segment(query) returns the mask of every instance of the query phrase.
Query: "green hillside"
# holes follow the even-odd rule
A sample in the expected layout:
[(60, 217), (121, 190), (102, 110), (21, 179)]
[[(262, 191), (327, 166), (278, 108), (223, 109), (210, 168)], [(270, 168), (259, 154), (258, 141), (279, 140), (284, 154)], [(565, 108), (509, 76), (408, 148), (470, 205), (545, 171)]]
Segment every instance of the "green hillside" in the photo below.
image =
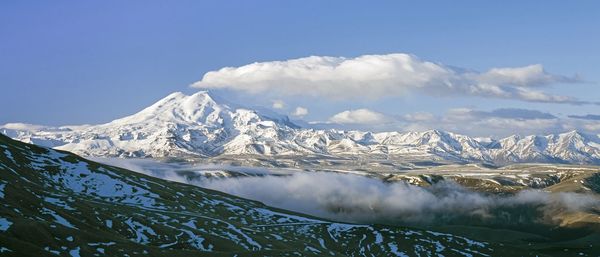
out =
[[(7, 256), (237, 256), (534, 256), (539, 254), (526, 249), (516, 248), (505, 245), (477, 241), (458, 236), (411, 228), (394, 226), (341, 224), (269, 207), (263, 204), (218, 192), (184, 184), (166, 181), (126, 170), (93, 162), (69, 153), (22, 143), (0, 135), (0, 255)], [(589, 254), (583, 249), (583, 255)]]

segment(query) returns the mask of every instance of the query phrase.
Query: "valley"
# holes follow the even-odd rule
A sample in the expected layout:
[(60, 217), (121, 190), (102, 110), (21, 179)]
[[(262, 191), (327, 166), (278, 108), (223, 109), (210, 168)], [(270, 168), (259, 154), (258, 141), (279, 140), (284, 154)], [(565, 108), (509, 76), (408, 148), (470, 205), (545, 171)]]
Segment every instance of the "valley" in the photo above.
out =
[[(191, 159), (186, 162), (157, 163), (139, 160), (135, 168), (139, 172), (198, 186), (211, 188), (263, 202), (275, 206), (336, 220), (410, 226), (439, 231), (512, 245), (531, 247), (531, 242), (537, 242), (536, 247), (563, 247), (572, 243), (581, 247), (594, 245), (600, 234), (600, 168), (593, 166), (542, 164), (518, 164), (502, 167), (493, 167), (477, 165), (455, 165), (424, 166), (402, 171), (375, 171), (355, 170), (342, 166), (328, 166), (317, 169), (313, 166), (303, 168), (281, 167), (257, 167), (209, 164)], [(341, 194), (349, 196), (329, 202), (319, 197)], [(328, 190), (313, 194), (308, 193), (322, 188), (328, 186)], [(434, 197), (420, 197), (424, 192), (431, 193)], [(292, 196), (309, 194), (305, 199)], [(427, 192), (415, 188), (433, 188)], [(265, 196), (278, 193), (281, 197)], [(407, 197), (414, 197), (415, 201), (403, 199)], [(121, 160), (123, 166), (131, 161)], [(415, 218), (415, 214), (428, 219)], [(393, 185), (410, 185), (398, 188)], [(345, 180), (348, 175), (355, 178)], [(428, 215), (419, 213), (427, 210)], [(305, 189), (292, 189), (305, 186)], [(306, 207), (297, 209), (296, 205)], [(511, 236), (501, 237), (503, 233)]]

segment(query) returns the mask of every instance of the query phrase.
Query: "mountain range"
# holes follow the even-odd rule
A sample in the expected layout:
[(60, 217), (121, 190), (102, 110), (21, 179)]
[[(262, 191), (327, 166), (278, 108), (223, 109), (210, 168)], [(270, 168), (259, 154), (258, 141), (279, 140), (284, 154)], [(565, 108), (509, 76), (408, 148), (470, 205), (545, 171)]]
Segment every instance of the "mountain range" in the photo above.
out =
[(239, 107), (215, 100), (206, 90), (190, 95), (178, 92), (173, 93), (135, 114), (103, 124), (53, 127), (16, 123), (11, 123), (0, 126), (0, 133), (21, 141), (72, 152), (85, 156), (140, 158), (185, 157), (208, 158), (222, 156), (238, 156), (247, 155), (267, 157), (295, 156), (299, 157), (312, 156), (316, 158), (346, 158), (413, 159), (425, 161), (442, 161), (454, 163), (485, 163), (495, 165), (503, 165), (513, 163), (545, 163), (600, 164), (600, 136), (574, 131), (558, 134), (521, 136), (515, 135), (500, 139), (478, 138), (437, 130), (418, 132), (380, 132), (348, 131), (332, 129), (327, 130), (303, 128), (290, 121), (286, 116)]

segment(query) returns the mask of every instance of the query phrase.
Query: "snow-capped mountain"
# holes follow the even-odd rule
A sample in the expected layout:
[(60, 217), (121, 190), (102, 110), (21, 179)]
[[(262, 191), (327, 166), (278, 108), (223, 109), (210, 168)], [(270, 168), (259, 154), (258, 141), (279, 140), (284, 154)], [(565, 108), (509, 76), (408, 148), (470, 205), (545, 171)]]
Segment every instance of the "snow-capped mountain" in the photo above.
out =
[(115, 157), (161, 157), (186, 156), (209, 157), (225, 155), (304, 156), (328, 156), (332, 157), (373, 156), (389, 158), (399, 158), (410, 157), (425, 160), (442, 160), (454, 162), (483, 162), (501, 164), (520, 162), (548, 162), (600, 164), (600, 136), (589, 135), (574, 131), (568, 133), (526, 137), (512, 136), (500, 140), (480, 139), (443, 131), (433, 130), (422, 132), (384, 132), (380, 133), (334, 130), (318, 130), (299, 127), (284, 117), (243, 108), (237, 108), (215, 101), (205, 90), (191, 95), (186, 95), (179, 92), (171, 94), (138, 113), (105, 124), (95, 125), (51, 127), (23, 124), (7, 124), (0, 127), (0, 132), (22, 141), (69, 151), (88, 156)]
[(217, 104), (207, 92), (200, 92), (189, 96), (176, 92), (135, 114), (104, 124), (93, 126), (68, 126), (57, 128), (18, 126), (10, 124), (3, 127), (3, 133), (23, 141), (70, 151), (89, 156), (154, 157), (185, 155), (213, 156), (224, 153), (237, 154), (245, 153), (266, 154), (278, 154), (291, 150), (300, 150), (287, 145), (281, 138), (293, 133), (295, 127), (288, 120), (268, 117), (247, 109), (234, 109), (224, 104)]

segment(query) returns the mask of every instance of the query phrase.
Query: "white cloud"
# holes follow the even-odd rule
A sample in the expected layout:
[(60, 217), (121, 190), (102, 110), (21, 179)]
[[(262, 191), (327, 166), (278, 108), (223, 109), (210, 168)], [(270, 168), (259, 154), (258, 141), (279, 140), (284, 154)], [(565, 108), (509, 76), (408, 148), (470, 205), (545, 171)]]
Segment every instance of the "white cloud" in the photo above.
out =
[(414, 114), (404, 115), (401, 119), (396, 121), (403, 130), (408, 131), (416, 130), (419, 131), (431, 129), (440, 129), (473, 136), (485, 136), (502, 137), (517, 134), (525, 135), (536, 134), (544, 134), (562, 132), (577, 128), (582, 129), (584, 128), (571, 119), (563, 119), (548, 113), (535, 110), (507, 108), (488, 111), (484, 111), (467, 108), (454, 108), (439, 116), (432, 115), (427, 119), (413, 119)]
[(13, 130), (23, 130), (30, 131), (41, 130), (47, 128), (46, 126), (38, 125), (23, 123), (7, 123), (7, 124), (0, 126), (0, 128), (12, 129)]
[(343, 99), (370, 98), (375, 99), (387, 96), (396, 96), (415, 91), (431, 95), (465, 95), (512, 99), (535, 102), (545, 102), (579, 104), (589, 103), (571, 97), (552, 95), (532, 88), (558, 83), (577, 83), (578, 78), (549, 74), (539, 64), (522, 67), (504, 68), (495, 68), (483, 73), (448, 66), (438, 63), (424, 61), (413, 55), (398, 53), (383, 55), (365, 55), (354, 58), (315, 56), (284, 61), (259, 62), (237, 67), (226, 67), (216, 71), (207, 72), (202, 79), (191, 86), (199, 88), (227, 88), (254, 93), (269, 92), (279, 95), (304, 95)]
[(553, 83), (558, 80), (564, 82), (578, 82), (578, 77), (571, 78), (553, 75), (546, 73), (542, 65), (537, 64), (523, 67), (511, 68), (494, 68), (478, 76), (477, 80), (483, 83), (498, 85), (514, 85), (522, 87), (541, 86)]
[(273, 100), (272, 104), (272, 108), (277, 109), (281, 109), (285, 108), (285, 102), (281, 100)]
[(448, 110), (446, 116), (455, 119), (478, 119), (497, 118), (510, 119), (523, 120), (544, 119), (548, 120), (552, 119), (556, 119), (557, 117), (549, 113), (534, 110), (514, 108), (505, 108), (497, 109), (490, 111), (483, 111), (466, 108), (454, 108)]
[(599, 120), (600, 122), (600, 115), (589, 114), (585, 115), (570, 115), (567, 117), (575, 119), (590, 120)]
[(591, 131), (600, 132), (600, 122), (587, 122), (582, 125), (585, 130)]
[(426, 112), (415, 112), (417, 113), (406, 114), (402, 117), (406, 120), (409, 121), (418, 121), (416, 122), (423, 121), (430, 121), (436, 118), (435, 117), (433, 114)]
[(366, 109), (359, 109), (355, 110), (349, 110), (338, 113), (331, 117), (328, 121), (339, 124), (373, 124), (384, 123), (389, 120), (385, 115), (377, 112)]
[[(520, 217), (511, 217), (512, 210), (526, 208), (541, 211), (534, 219), (538, 222), (557, 222), (551, 219), (543, 219), (558, 211), (581, 211), (598, 205), (600, 200), (590, 195), (574, 193), (552, 193), (534, 190), (525, 190), (513, 195), (500, 196), (484, 194), (471, 191), (451, 182), (439, 182), (429, 187), (421, 187), (403, 183), (387, 183), (377, 179), (356, 175), (325, 172), (296, 172), (289, 176), (263, 176), (208, 180), (198, 183), (200, 186), (259, 201), (272, 206), (336, 220), (364, 223), (381, 222), (381, 220), (398, 220), (421, 223), (439, 222), (441, 217), (446, 224), (461, 224), (461, 222), (484, 222), (492, 220), (510, 223)], [(503, 215), (503, 219), (489, 219), (498, 214)]]
[[(448, 224), (462, 220), (471, 222), (475, 219), (484, 221), (496, 214), (507, 215), (506, 208), (535, 208), (547, 214), (553, 213), (557, 210), (564, 211), (581, 211), (599, 205), (598, 199), (590, 195), (574, 193), (552, 193), (534, 190), (525, 190), (513, 195), (491, 195), (475, 192), (451, 182), (441, 181), (429, 187), (416, 186), (405, 183), (388, 183), (376, 178), (352, 174), (329, 172), (317, 172), (291, 171), (283, 169), (253, 167), (255, 168), (223, 165), (193, 165), (195, 170), (229, 170), (252, 174), (260, 174), (260, 176), (245, 176), (227, 179), (202, 179), (192, 178), (176, 171), (193, 168), (187, 164), (168, 164), (147, 159), (91, 158), (95, 161), (129, 169), (154, 177), (204, 187), (263, 202), (271, 206), (295, 211), (335, 220), (364, 223), (380, 222), (384, 219), (417, 222), (430, 222), (437, 217), (442, 218)], [(510, 222), (514, 221), (504, 216), (503, 221)]]
[(302, 117), (308, 114), (308, 109), (303, 107), (296, 107), (294, 111), (290, 114), (293, 116), (300, 117)]
[(486, 111), (469, 108), (452, 108), (441, 114), (435, 114), (427, 112), (417, 112), (398, 115), (385, 115), (365, 109), (340, 112), (332, 117), (327, 121), (315, 121), (306, 123), (311, 127), (318, 129), (329, 129), (358, 130), (379, 132), (390, 131), (398, 131), (405, 132), (437, 129), (477, 137), (486, 137), (501, 138), (515, 134), (524, 135), (545, 135), (553, 133), (561, 133), (573, 130), (594, 134), (600, 133), (600, 115), (581, 115), (559, 116), (549, 113), (535, 110), (512, 108), (503, 108)]

